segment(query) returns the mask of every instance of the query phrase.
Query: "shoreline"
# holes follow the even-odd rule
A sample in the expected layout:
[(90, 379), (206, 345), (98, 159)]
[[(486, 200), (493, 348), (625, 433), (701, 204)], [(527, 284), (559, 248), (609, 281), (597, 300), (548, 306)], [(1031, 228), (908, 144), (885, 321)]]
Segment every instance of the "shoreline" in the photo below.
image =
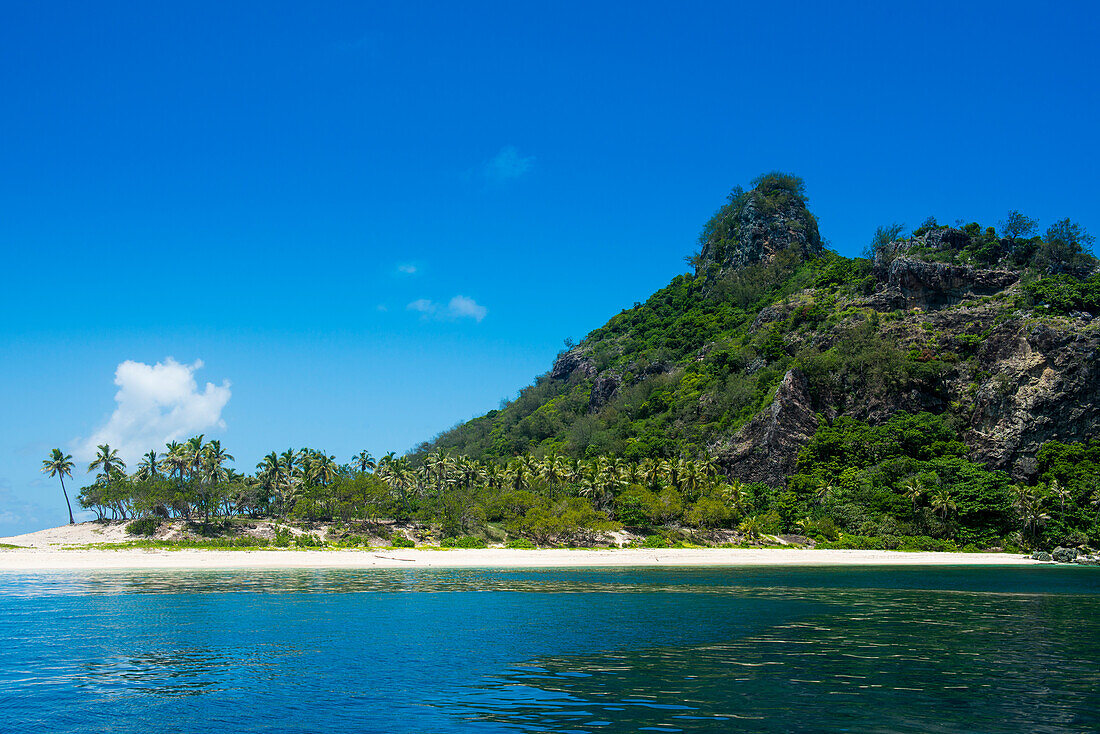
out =
[(1054, 565), (1006, 553), (970, 553), (793, 549), (564, 549), (518, 550), (500, 548), (437, 550), (232, 550), (166, 549), (72, 550), (23, 548), (0, 550), (0, 572), (87, 570), (288, 569), (498, 568), (502, 569), (535, 568), (723, 567), (782, 566), (995, 566)]

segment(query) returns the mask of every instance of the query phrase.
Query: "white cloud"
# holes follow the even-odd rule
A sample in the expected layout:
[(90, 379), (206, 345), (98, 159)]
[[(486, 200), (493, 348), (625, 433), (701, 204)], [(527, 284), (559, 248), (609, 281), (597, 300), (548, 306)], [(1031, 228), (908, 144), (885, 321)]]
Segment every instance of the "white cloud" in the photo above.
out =
[(434, 314), (438, 309), (437, 305), (429, 299), (422, 299), (424, 298), (413, 301), (406, 306), (408, 310), (416, 311), (426, 315)]
[(445, 307), (429, 299), (419, 299), (407, 304), (407, 310), (415, 311), (421, 313), (424, 318), (435, 318), (443, 320), (456, 320), (464, 318), (471, 318), (480, 323), (487, 314), (487, 309), (471, 298), (456, 294)]
[(482, 321), (487, 314), (487, 309), (483, 306), (478, 304), (474, 299), (459, 295), (456, 295), (450, 302), (448, 306), (448, 313), (455, 318), (472, 318), (478, 322)]
[(404, 263), (398, 265), (397, 269), (399, 273), (410, 275), (416, 274), (418, 270), (417, 266), (413, 264), (409, 263)]
[(167, 442), (184, 439), (209, 430), (226, 428), (220, 414), (232, 395), (228, 379), (219, 386), (207, 382), (201, 392), (192, 374), (204, 365), (200, 359), (189, 365), (181, 364), (170, 357), (153, 365), (127, 360), (117, 366), (114, 383), (120, 388), (115, 396), (117, 406), (107, 422), (86, 439), (80, 441), (74, 453), (80, 460), (90, 460), (95, 453), (97, 445), (107, 443), (116, 448), (127, 463), (132, 465), (143, 454), (151, 449), (161, 450)]
[(483, 164), (483, 172), (486, 177), (492, 180), (501, 182), (517, 178), (525, 174), (531, 170), (535, 160), (534, 156), (521, 156), (516, 147), (509, 145), (504, 147), (493, 157)]

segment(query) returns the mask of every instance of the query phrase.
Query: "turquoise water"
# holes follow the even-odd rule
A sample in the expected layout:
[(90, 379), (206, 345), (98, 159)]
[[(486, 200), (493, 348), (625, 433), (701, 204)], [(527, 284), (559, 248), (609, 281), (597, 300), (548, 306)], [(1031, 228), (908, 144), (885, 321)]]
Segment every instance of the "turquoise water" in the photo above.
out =
[(1067, 567), (953, 568), (808, 568), (559, 570), (380, 570), (39, 573), (0, 573), (0, 730), (54, 732), (189, 732), (680, 731), (1080, 732), (1100, 730), (1100, 571)]

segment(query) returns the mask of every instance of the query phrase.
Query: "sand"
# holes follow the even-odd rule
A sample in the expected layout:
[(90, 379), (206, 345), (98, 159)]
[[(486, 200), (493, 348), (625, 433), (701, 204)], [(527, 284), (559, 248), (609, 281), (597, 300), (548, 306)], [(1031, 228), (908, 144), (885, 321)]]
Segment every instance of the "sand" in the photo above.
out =
[(143, 569), (278, 568), (486, 568), (678, 566), (682, 567), (778, 565), (1020, 565), (1040, 563), (1015, 554), (870, 551), (783, 548), (761, 549), (574, 549), (516, 550), (503, 548), (434, 550), (409, 549), (391, 550), (198, 550), (131, 549), (109, 550), (70, 548), (65, 546), (129, 540), (121, 524), (110, 526), (85, 523), (0, 539), (2, 543), (24, 547), (0, 549), (0, 571)]

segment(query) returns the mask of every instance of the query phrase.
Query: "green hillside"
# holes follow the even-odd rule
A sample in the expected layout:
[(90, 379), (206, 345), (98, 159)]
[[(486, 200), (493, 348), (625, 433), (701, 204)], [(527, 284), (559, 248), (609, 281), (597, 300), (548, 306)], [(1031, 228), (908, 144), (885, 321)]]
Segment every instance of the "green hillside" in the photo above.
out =
[[(1052, 226), (1045, 237), (1032, 236), (1034, 224), (1014, 213), (1003, 236), (974, 222), (958, 229), (940, 227), (930, 220), (904, 239), (898, 226), (880, 229), (864, 258), (845, 258), (823, 248), (799, 178), (768, 173), (747, 192), (737, 189), (703, 229), (693, 274), (680, 274), (644, 303), (623, 311), (559, 356), (552, 368), (505, 406), (450, 430), (419, 448), (421, 452), (440, 450), (481, 458), (503, 458), (525, 453), (583, 456), (616, 455), (631, 459), (694, 456), (715, 451), (773, 403), (779, 383), (792, 371), (804, 378), (812, 410), (829, 420), (843, 414), (880, 423), (897, 409), (929, 410), (963, 433), (973, 421), (974, 396), (989, 372), (980, 349), (990, 326), (1043, 324), (1055, 329), (1076, 327), (1067, 314), (1098, 314), (1100, 290), (1094, 259), (1083, 251), (1090, 238), (1068, 220)], [(897, 279), (925, 277), (907, 292), (891, 281), (891, 266), (903, 261), (910, 267)], [(1053, 433), (1070, 440), (1083, 437), (1077, 426)], [(994, 462), (1010, 469), (1017, 457)]]

